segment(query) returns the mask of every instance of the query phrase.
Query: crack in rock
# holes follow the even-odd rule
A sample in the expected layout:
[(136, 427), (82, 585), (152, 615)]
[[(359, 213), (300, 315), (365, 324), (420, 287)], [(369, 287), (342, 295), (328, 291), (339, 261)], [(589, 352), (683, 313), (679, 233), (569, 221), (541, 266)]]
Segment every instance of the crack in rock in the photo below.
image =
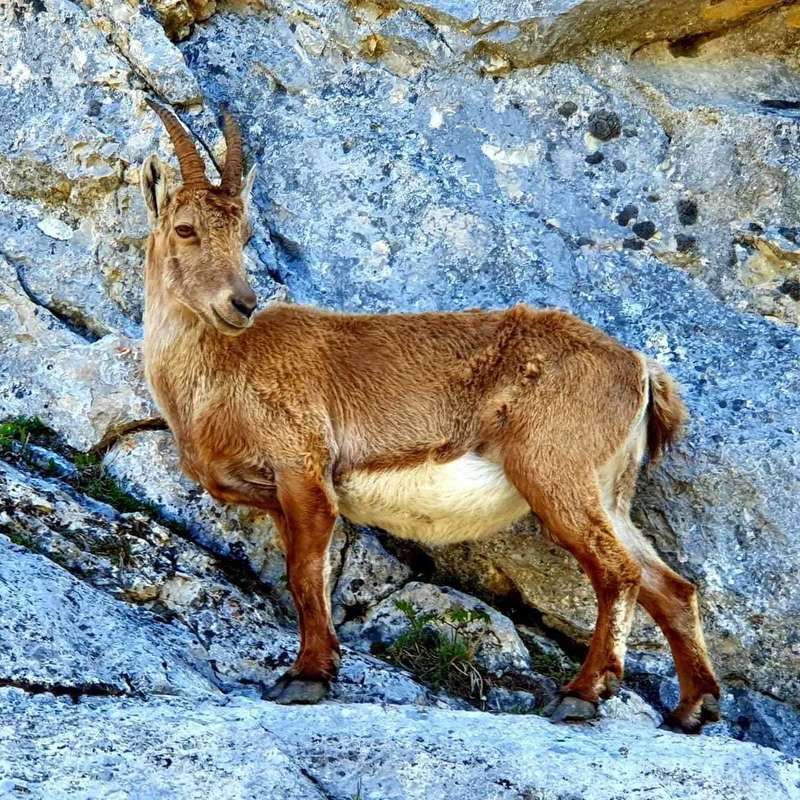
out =
[(135, 694), (129, 680), (125, 680), (132, 691), (127, 692), (108, 684), (99, 683), (95, 684), (71, 684), (49, 683), (38, 681), (33, 681), (22, 678), (10, 678), (0, 677), (0, 688), (12, 687), (20, 689), (31, 695), (46, 694), (51, 694), (58, 697), (65, 696), (70, 697), (76, 705), (82, 697), (119, 697)]
[(101, 337), (83, 324), (67, 314), (57, 309), (53, 304), (49, 304), (38, 298), (28, 285), (25, 277), (23, 264), (4, 250), (0, 249), (0, 257), (4, 258), (14, 269), (19, 287), (31, 303), (45, 310), (61, 323), (66, 329), (75, 334), (88, 343), (97, 342)]

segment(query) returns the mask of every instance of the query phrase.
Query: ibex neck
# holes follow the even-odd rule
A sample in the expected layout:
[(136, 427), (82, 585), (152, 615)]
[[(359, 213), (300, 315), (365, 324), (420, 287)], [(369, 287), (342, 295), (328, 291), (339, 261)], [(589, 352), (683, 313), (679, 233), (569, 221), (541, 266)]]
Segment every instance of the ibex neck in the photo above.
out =
[(175, 351), (193, 343), (201, 336), (201, 323), (198, 317), (169, 295), (164, 285), (156, 265), (149, 254), (145, 270), (145, 296), (143, 322), (146, 366), (150, 369), (160, 366), (163, 359), (168, 358), (168, 354), (176, 355)]
[(155, 401), (177, 439), (179, 448), (183, 450), (186, 443), (196, 396), (209, 393), (213, 379), (219, 378), (213, 343), (220, 338), (208, 330), (195, 314), (169, 295), (161, 280), (156, 267), (148, 254), (145, 272), (144, 335), (144, 360), (146, 377)]

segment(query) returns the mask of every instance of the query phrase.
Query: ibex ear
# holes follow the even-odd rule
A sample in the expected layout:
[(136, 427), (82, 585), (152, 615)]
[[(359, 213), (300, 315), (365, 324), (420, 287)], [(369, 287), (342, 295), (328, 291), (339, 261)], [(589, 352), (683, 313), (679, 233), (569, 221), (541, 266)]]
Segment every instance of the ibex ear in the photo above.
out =
[(255, 165), (250, 168), (247, 174), (241, 194), (241, 198), (244, 205), (245, 218), (248, 218), (251, 208), (251, 196), (256, 174), (256, 167)]
[(155, 226), (160, 213), (169, 199), (169, 195), (165, 173), (162, 163), (156, 154), (152, 154), (145, 161), (141, 169), (140, 182), (141, 191), (148, 211), (148, 218), (151, 226)]

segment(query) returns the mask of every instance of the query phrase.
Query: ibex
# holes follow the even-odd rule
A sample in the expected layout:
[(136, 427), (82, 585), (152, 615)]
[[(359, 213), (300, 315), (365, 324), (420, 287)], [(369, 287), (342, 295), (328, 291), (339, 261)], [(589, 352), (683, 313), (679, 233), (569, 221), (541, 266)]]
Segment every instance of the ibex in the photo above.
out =
[(719, 688), (706, 652), (694, 586), (665, 565), (629, 518), (630, 503), (645, 450), (653, 462), (674, 442), (686, 414), (674, 382), (660, 366), (564, 311), (518, 306), (508, 310), (354, 316), (276, 302), (260, 312), (242, 265), (242, 249), (249, 236), (248, 203), (254, 172), (242, 183), (242, 142), (236, 123), (225, 115), (227, 153), (219, 186), (210, 183), (190, 135), (167, 109), (151, 104), (167, 129), (179, 161), (183, 185), (171, 191), (159, 158), (152, 154), (141, 168), (141, 185), (152, 229), (147, 246), (144, 325), (146, 372), (152, 392), (174, 435), (184, 471), (220, 501), (250, 506), (271, 515), (285, 549), (288, 579), (299, 622), (301, 642), (296, 662), (264, 695), (281, 703), (312, 703), (323, 698), (339, 667), (340, 649), (332, 623), (327, 578), (328, 549), (337, 514), (431, 545), (478, 539), (501, 529), (533, 509), (554, 539), (577, 559), (597, 592), (597, 623), (585, 660), (576, 677), (562, 688), (552, 719), (589, 719), (622, 678), (626, 642), (637, 600), (659, 625), (671, 646), (682, 694), (669, 723), (691, 733), (718, 716)]

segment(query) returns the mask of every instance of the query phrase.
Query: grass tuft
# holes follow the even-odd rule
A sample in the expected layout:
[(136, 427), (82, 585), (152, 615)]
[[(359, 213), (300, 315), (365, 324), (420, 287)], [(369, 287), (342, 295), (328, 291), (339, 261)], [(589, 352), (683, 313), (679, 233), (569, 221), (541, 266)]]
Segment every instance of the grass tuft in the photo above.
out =
[(106, 538), (94, 541), (88, 545), (89, 551), (94, 555), (105, 558), (114, 563), (121, 568), (127, 567), (134, 563), (133, 556), (129, 539), (125, 536), (111, 535)]
[(123, 513), (140, 512), (157, 517), (159, 513), (156, 505), (148, 501), (141, 501), (123, 489), (106, 471), (101, 459), (96, 453), (77, 453), (74, 457), (73, 462), (78, 472), (76, 487), (92, 498), (108, 504)]
[(24, 547), (30, 550), (36, 550), (36, 545), (33, 539), (24, 532), (11, 529), (13, 530), (4, 530), (3, 532), (13, 544)]
[(414, 673), (421, 681), (435, 690), (444, 690), (451, 694), (461, 696), (473, 701), (483, 702), (485, 698), (486, 681), (484, 675), (475, 662), (475, 656), (479, 643), (476, 636), (467, 629), (471, 623), (490, 621), (486, 612), (456, 607), (444, 612), (421, 612), (410, 602), (402, 600), (395, 603), (408, 621), (409, 627), (386, 651), (384, 655), (388, 660)]
[(527, 646), (530, 657), (533, 670), (541, 675), (551, 678), (559, 685), (566, 684), (572, 677), (578, 666), (569, 661), (565, 665), (564, 661), (554, 654), (545, 651), (534, 646)]
[(16, 449), (14, 444), (21, 445), (23, 451), (32, 440), (50, 433), (49, 429), (44, 425), (38, 417), (17, 416), (0, 422), (0, 452), (5, 453), (11, 452)]
[[(123, 513), (141, 512), (158, 519), (160, 515), (156, 505), (147, 501), (140, 501), (121, 487), (105, 470), (101, 456), (94, 452), (79, 452), (62, 445), (58, 448), (77, 469), (77, 477), (65, 479), (78, 490), (95, 499), (108, 504)], [(22, 462), (35, 469), (46, 476), (52, 476), (58, 473), (57, 466), (51, 458), (47, 464), (36, 463), (27, 449), (30, 444), (44, 445), (52, 448), (57, 437), (38, 417), (19, 416), (0, 421), (0, 454)]]

